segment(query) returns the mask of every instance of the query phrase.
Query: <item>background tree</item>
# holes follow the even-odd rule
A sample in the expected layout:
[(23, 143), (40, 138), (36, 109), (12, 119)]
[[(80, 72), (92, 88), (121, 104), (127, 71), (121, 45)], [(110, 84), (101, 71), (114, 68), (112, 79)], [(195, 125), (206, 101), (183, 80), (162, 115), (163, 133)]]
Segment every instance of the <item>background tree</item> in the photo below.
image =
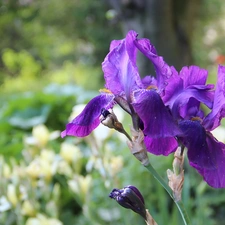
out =
[[(182, 1), (176, 0), (122, 0), (124, 1), (116, 0), (108, 0), (109, 4), (116, 10), (117, 20), (121, 20), (123, 31), (125, 34), (129, 29), (134, 29), (138, 32), (140, 37), (148, 37), (155, 46), (159, 55), (164, 55), (165, 61), (179, 69), (184, 65), (190, 65), (193, 61), (192, 52), (191, 48), (195, 23), (199, 15), (200, 4), (200, 0), (186, 0)], [(142, 66), (144, 74), (149, 73), (151, 66), (147, 60), (146, 61), (141, 58), (140, 62)]]

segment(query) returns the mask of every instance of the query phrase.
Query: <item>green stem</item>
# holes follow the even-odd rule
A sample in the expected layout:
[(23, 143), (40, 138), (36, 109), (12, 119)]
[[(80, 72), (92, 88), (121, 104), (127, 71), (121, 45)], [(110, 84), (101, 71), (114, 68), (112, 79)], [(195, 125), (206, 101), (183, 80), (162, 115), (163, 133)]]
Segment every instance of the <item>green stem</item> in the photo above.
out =
[(173, 196), (173, 193), (171, 189), (167, 184), (156, 171), (152, 166), (150, 163), (149, 165), (145, 166), (148, 170), (154, 177), (164, 188), (168, 193), (175, 203), (180, 213), (182, 218), (185, 225), (191, 225), (191, 223), (186, 211), (183, 205), (182, 201), (177, 202), (177, 200), (176, 202)]

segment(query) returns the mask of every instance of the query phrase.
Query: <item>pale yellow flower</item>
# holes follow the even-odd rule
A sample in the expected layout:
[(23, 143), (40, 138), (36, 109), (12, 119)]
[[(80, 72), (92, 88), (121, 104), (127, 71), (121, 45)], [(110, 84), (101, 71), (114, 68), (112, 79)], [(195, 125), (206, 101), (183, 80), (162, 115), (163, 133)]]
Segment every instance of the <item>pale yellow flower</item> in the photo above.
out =
[(6, 163), (3, 164), (3, 170), (2, 168), (3, 172), (3, 177), (8, 178), (10, 178), (11, 174), (11, 170), (10, 166)]
[(40, 160), (36, 159), (32, 161), (26, 169), (26, 172), (31, 178), (36, 179), (40, 177), (41, 173), (41, 165)]
[(52, 168), (50, 163), (47, 161), (40, 158), (36, 158), (36, 159), (32, 161), (28, 167), (26, 169), (27, 174), (32, 178), (35, 179), (43, 177), (44, 178), (47, 180), (50, 180), (52, 178), (53, 174)]
[(41, 124), (36, 126), (35, 126), (32, 131), (32, 134), (35, 139), (36, 139), (40, 146), (45, 146), (49, 140), (50, 136), (50, 133), (48, 129), (45, 125)]
[(25, 225), (63, 225), (63, 223), (57, 219), (55, 218), (49, 218), (42, 214), (38, 214), (37, 217), (31, 218), (30, 218), (27, 220)]
[(73, 173), (73, 171), (71, 167), (68, 162), (63, 160), (64, 161), (61, 161), (58, 163), (57, 172), (60, 174), (70, 177), (72, 177)]
[(77, 146), (64, 142), (64, 144), (63, 142), (61, 146), (60, 153), (61, 157), (69, 163), (76, 162), (80, 159), (82, 158), (82, 154), (80, 150)]
[(12, 184), (8, 184), (7, 189), (7, 198), (11, 204), (15, 207), (17, 205), (18, 201), (18, 197), (16, 191), (16, 186)]
[(119, 173), (122, 169), (124, 164), (123, 165), (124, 161), (123, 163), (123, 157), (119, 156), (112, 156), (110, 160), (110, 167), (109, 165), (110, 171), (108, 172), (111, 172), (112, 176), (114, 176)]
[(92, 183), (92, 177), (90, 175), (86, 175), (85, 177), (81, 175), (75, 175), (73, 180), (69, 180), (68, 183), (69, 186), (72, 191), (77, 194), (77, 195), (82, 202), (83, 203), (85, 203), (86, 200), (88, 195), (89, 195), (89, 191)]
[(50, 163), (54, 161), (55, 156), (55, 152), (51, 150), (46, 149), (42, 149), (40, 155), (40, 159), (46, 161)]
[(29, 200), (25, 200), (22, 205), (21, 211), (22, 215), (31, 216), (35, 216), (36, 212), (36, 211), (33, 205)]

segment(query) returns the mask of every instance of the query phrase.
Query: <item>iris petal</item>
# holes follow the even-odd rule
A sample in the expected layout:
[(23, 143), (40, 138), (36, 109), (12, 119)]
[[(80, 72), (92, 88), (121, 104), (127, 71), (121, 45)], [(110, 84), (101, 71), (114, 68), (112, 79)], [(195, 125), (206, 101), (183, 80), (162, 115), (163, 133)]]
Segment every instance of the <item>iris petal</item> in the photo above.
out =
[(111, 51), (115, 48), (119, 46), (123, 40), (113, 40), (112, 42), (111, 40), (110, 47), (110, 51)]
[[(190, 113), (188, 112), (194, 110), (189, 108), (190, 107), (195, 108), (199, 108), (201, 102), (207, 106), (207, 107), (212, 109), (213, 103), (214, 92), (212, 90), (214, 87), (214, 85), (205, 85), (207, 77), (207, 71), (196, 66), (191, 66), (189, 67), (183, 67), (180, 72), (179, 76), (175, 74), (169, 79), (168, 84), (165, 89), (165, 94), (163, 97), (163, 102), (170, 107), (175, 118), (179, 118), (179, 116), (186, 119)], [(191, 100), (191, 104), (189, 103)], [(195, 99), (195, 101), (192, 100)], [(189, 105), (189, 107), (186, 106)]]
[(211, 91), (212, 87), (211, 85), (202, 86), (198, 85), (199, 86), (194, 86), (191, 88), (186, 89), (181, 92), (174, 100), (174, 101), (170, 107), (171, 107), (172, 114), (177, 118), (178, 117), (177, 114), (184, 118), (189, 114), (190, 106), (189, 104), (189, 107), (187, 107), (190, 100), (194, 98), (196, 101), (192, 101), (192, 107), (196, 107), (199, 108), (201, 102), (203, 103), (210, 108), (212, 107), (213, 101), (213, 94), (215, 94)]
[(225, 66), (221, 66), (221, 64), (218, 69), (218, 79), (215, 92), (214, 101), (212, 111), (208, 114), (204, 120), (204, 127), (209, 130), (212, 130), (219, 126), (222, 118), (225, 117)]
[(168, 155), (176, 150), (178, 146), (177, 140), (176, 139), (172, 137), (158, 138), (151, 138), (147, 136), (146, 136), (144, 140), (147, 150), (148, 151), (153, 154), (157, 155), (161, 155), (168, 156)]
[(137, 33), (133, 31), (131, 31), (127, 34), (126, 38), (119, 42), (112, 43), (112, 49), (106, 57), (102, 64), (102, 68), (104, 73), (104, 77), (106, 82), (106, 88), (110, 90), (113, 94), (118, 95), (122, 95), (120, 94), (124, 92), (129, 101), (131, 91), (142, 87), (141, 79), (138, 73), (138, 69), (136, 63), (137, 49), (133, 43), (133, 42), (136, 37)]
[(139, 90), (134, 93), (134, 103), (132, 104), (136, 112), (144, 124), (144, 131), (143, 129), (144, 134), (151, 137), (151, 138), (168, 137), (173, 137), (181, 133), (177, 125), (174, 121), (167, 107), (163, 103), (161, 98), (158, 93), (154, 90), (146, 90), (142, 89), (144, 90)]
[(212, 135), (213, 134), (208, 133), (206, 138), (206, 142), (210, 150), (211, 156), (212, 154), (216, 161), (216, 167), (212, 169), (212, 168), (201, 167), (193, 163), (190, 163), (190, 165), (196, 169), (202, 175), (204, 179), (211, 187), (218, 188), (225, 188), (225, 172), (224, 174), (225, 168), (225, 145), (222, 143), (217, 141)]
[(184, 82), (184, 88), (187, 88), (188, 86), (195, 85), (205, 85), (207, 79), (208, 73), (208, 71), (197, 66), (193, 66), (195, 65), (187, 67), (188, 66), (186, 66), (182, 68), (179, 74), (182, 79)]
[(66, 125), (66, 130), (64, 130), (61, 134), (62, 137), (65, 137), (66, 135), (73, 136), (83, 137), (88, 135), (99, 125), (100, 121), (99, 122), (99, 117), (101, 113), (101, 109), (104, 108), (108, 109), (112, 107), (113, 106), (113, 102), (114, 96), (110, 94), (102, 94), (94, 98), (89, 102), (81, 113), (71, 122)]
[(164, 60), (163, 57), (157, 55), (156, 49), (155, 48), (150, 42), (150, 40), (143, 38), (141, 39), (137, 39), (135, 40), (135, 44), (140, 51), (148, 58), (150, 59), (153, 64), (155, 68), (156, 74), (157, 85), (160, 92), (164, 92), (163, 91), (165, 87), (168, 83), (167, 80), (174, 74), (178, 74), (176, 70), (173, 66), (169, 66)]
[(215, 156), (210, 148), (212, 146), (209, 146), (206, 140), (207, 135), (205, 130), (203, 126), (201, 125), (200, 121), (196, 121), (184, 120), (179, 123), (179, 128), (183, 131), (184, 135), (185, 136), (180, 138), (180, 139), (187, 148), (188, 149), (187, 153), (189, 160), (190, 163), (194, 164), (200, 168), (204, 168), (213, 169), (213, 171), (216, 167), (216, 160)]

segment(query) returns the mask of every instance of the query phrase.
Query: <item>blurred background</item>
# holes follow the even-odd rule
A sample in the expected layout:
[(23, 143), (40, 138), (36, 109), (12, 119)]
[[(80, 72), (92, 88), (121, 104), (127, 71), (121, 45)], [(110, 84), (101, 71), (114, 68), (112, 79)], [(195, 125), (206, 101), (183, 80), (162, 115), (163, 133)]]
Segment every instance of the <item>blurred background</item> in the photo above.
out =
[[(85, 225), (89, 224), (98, 225), (111, 224), (122, 225), (146, 223), (137, 214), (122, 208), (107, 196), (113, 188), (121, 188), (130, 184), (139, 188), (145, 198), (146, 206), (159, 224), (182, 224), (180, 216), (172, 201), (161, 187), (130, 153), (123, 136), (101, 126), (89, 136), (83, 139), (74, 137), (60, 138), (60, 132), (64, 130), (67, 122), (80, 112), (83, 106), (98, 93), (98, 89), (104, 87), (104, 82), (101, 64), (108, 51), (111, 40), (124, 38), (128, 30), (133, 29), (139, 33), (139, 37), (148, 37), (168, 64), (173, 65), (179, 70), (182, 66), (194, 64), (209, 70), (209, 82), (215, 83), (218, 64), (225, 64), (225, 2), (221, 0), (99, 0), (0, 0), (0, 99), (1, 103), (0, 114), (0, 224), (5, 225)], [(185, 181), (183, 193), (183, 202), (194, 225), (212, 225), (221, 224), (225, 214), (225, 194), (223, 190), (213, 189), (207, 186), (199, 175), (185, 162)], [(173, 156), (165, 157), (156, 157), (151, 155), (150, 160), (157, 171), (166, 179), (166, 170), (171, 167)], [(152, 65), (140, 56), (139, 65), (141, 76), (154, 73)], [(115, 111), (127, 130), (132, 121), (117, 107)], [(224, 142), (224, 132), (222, 127), (217, 134)]]

